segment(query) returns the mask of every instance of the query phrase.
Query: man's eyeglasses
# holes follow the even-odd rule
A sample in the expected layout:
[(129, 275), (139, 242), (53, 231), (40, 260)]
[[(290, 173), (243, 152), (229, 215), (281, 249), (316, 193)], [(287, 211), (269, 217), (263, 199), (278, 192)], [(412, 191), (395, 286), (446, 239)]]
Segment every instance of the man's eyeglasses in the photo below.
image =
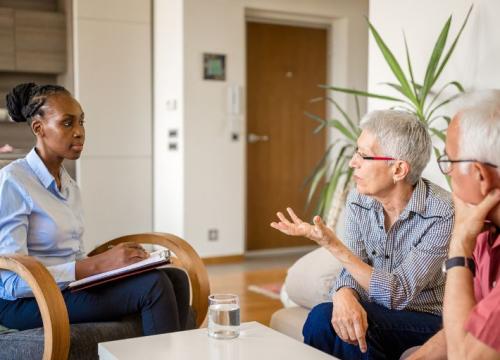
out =
[(452, 170), (452, 164), (454, 163), (471, 162), (478, 162), (491, 167), (498, 168), (498, 166), (487, 162), (483, 162), (476, 160), (471, 159), (463, 160), (450, 160), (447, 154), (442, 154), (437, 160), (440, 169), (443, 174), (445, 175), (449, 174)]
[(391, 157), (369, 156), (363, 155), (358, 151), (358, 148), (355, 149), (355, 154), (364, 160), (384, 160), (386, 161), (397, 160)]

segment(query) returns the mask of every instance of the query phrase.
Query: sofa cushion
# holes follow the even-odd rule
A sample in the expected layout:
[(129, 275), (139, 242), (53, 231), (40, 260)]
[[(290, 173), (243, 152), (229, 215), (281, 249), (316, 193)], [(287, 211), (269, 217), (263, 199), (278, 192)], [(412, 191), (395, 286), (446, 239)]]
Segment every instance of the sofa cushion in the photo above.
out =
[(279, 310), (274, 313), (273, 314), (270, 321), (270, 327), (299, 341), (303, 341), (302, 329), (307, 317), (309, 310), (303, 307), (295, 306), (296, 307), (284, 308)]
[(331, 301), (329, 294), (331, 288), (342, 268), (340, 262), (336, 259), (324, 248), (319, 248), (301, 257), (289, 268), (285, 282), (285, 287), (289, 298), (295, 303), (310, 309), (319, 303)]

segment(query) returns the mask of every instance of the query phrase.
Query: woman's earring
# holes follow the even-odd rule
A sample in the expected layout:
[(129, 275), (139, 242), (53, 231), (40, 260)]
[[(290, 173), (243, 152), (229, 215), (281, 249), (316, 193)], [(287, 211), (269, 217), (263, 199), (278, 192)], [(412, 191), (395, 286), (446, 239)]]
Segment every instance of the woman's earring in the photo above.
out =
[(397, 182), (396, 178), (393, 178), (393, 183), (396, 184)]

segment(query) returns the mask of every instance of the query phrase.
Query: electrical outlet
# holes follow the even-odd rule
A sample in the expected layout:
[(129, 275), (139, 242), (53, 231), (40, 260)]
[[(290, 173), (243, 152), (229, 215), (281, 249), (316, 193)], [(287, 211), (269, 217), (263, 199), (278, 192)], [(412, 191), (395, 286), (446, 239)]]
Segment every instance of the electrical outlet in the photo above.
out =
[(208, 232), (208, 240), (211, 241), (216, 241), (220, 238), (219, 237), (218, 229), (209, 229)]
[(178, 137), (178, 133), (177, 129), (169, 129), (168, 132), (168, 137), (171, 138), (176, 138)]

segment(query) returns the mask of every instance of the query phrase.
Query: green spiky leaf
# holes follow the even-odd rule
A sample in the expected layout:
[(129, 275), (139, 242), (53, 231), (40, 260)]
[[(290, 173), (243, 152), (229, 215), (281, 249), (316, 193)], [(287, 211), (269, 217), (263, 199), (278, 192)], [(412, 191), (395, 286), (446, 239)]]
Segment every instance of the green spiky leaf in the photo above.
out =
[(436, 42), (427, 66), (425, 76), (423, 87), (421, 91), (420, 106), (423, 108), (429, 91), (432, 87), (436, 79), (436, 70), (438, 67), (441, 56), (444, 50), (448, 35), (451, 24), (451, 15), (446, 22)]
[(381, 52), (389, 67), (397, 79), (400, 85), (406, 98), (416, 105), (418, 104), (415, 94), (413, 93), (408, 81), (401, 67), (395, 57), (391, 51), (385, 43), (380, 35), (373, 25), (368, 21), (369, 30), (370, 30)]
[(345, 127), (340, 121), (336, 119), (332, 119), (327, 122), (329, 126), (333, 127), (343, 134), (346, 138), (353, 142), (357, 141), (357, 135)]
[(456, 37), (447, 53), (443, 59), (442, 63), (441, 64), (436, 72), (434, 82), (438, 79), (447, 63), (451, 56), (466, 25), (468, 21), (474, 5), (471, 5), (464, 21)]
[(405, 102), (404, 100), (389, 96), (380, 94), (370, 93), (369, 92), (352, 89), (343, 88), (335, 86), (323, 85), (319, 86), (328, 90), (335, 91), (336, 91), (348, 94), (360, 96), (385, 100), (399, 102)]
[(446, 136), (444, 132), (444, 131), (433, 128), (429, 128), (430, 131), (441, 140), (444, 142), (446, 142)]

